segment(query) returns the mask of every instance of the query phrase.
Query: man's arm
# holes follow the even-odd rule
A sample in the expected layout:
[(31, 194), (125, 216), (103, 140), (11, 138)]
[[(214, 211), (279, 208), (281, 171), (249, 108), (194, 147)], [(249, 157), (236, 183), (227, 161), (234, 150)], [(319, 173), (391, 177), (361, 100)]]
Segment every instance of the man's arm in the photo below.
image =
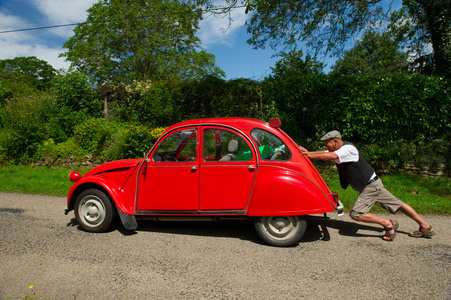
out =
[(309, 151), (305, 148), (300, 146), (301, 153), (304, 155), (307, 155), (310, 159), (314, 159), (326, 161), (332, 161), (336, 159), (338, 159), (338, 155), (334, 152), (316, 151), (312, 151), (314, 152)]

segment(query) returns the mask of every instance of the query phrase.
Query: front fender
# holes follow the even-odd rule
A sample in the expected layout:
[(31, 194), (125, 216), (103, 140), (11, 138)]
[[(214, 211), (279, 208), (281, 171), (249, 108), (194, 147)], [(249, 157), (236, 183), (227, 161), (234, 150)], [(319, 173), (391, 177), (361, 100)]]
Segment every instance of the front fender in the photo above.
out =
[(333, 198), (333, 194), (329, 191), (322, 188), (320, 183), (300, 173), (291, 170), (278, 167), (268, 167), (259, 167), (254, 187), (252, 197), (248, 208), (247, 215), (252, 216), (281, 216), (298, 215), (319, 214), (334, 211), (336, 208)]
[(67, 208), (66, 212), (73, 210), (76, 199), (81, 192), (86, 189), (91, 188), (98, 188), (102, 189), (110, 196), (117, 208), (121, 211), (126, 214), (133, 214), (133, 201), (127, 201), (123, 190), (112, 181), (106, 177), (102, 176), (89, 176), (91, 177), (81, 179), (74, 184), (71, 188), (68, 194), (67, 199)]

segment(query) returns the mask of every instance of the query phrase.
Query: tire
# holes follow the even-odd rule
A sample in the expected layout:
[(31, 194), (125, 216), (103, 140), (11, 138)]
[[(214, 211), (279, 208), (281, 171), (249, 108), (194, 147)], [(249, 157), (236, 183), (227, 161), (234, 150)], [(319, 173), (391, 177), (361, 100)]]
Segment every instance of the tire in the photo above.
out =
[(93, 232), (97, 233), (104, 232), (111, 226), (116, 215), (116, 211), (112, 201), (104, 192), (96, 189), (87, 189), (78, 196), (75, 203), (75, 216), (77, 221), (82, 229), (89, 232)]
[(266, 243), (273, 246), (284, 247), (289, 247), (298, 245), (306, 230), (307, 224), (306, 220), (304, 218), (297, 216), (279, 216), (277, 217), (259, 217), (255, 219), (255, 228), (260, 238)]

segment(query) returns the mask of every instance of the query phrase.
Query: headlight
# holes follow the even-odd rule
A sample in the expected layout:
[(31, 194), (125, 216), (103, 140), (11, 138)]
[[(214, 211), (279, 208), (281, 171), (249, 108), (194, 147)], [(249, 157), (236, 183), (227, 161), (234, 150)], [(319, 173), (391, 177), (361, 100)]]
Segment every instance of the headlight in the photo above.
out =
[(79, 173), (75, 171), (73, 171), (69, 173), (69, 179), (71, 182), (75, 182), (81, 179), (82, 177), (83, 176)]

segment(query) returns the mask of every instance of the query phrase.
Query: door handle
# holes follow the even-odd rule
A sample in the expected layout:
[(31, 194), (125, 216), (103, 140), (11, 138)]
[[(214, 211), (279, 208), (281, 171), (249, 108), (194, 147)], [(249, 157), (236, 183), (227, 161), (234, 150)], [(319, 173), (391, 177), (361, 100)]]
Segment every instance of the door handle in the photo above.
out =
[(248, 167), (248, 170), (251, 171), (255, 171), (256, 167), (252, 165)]
[(197, 171), (197, 166), (193, 166), (192, 165), (191, 170), (192, 173)]

